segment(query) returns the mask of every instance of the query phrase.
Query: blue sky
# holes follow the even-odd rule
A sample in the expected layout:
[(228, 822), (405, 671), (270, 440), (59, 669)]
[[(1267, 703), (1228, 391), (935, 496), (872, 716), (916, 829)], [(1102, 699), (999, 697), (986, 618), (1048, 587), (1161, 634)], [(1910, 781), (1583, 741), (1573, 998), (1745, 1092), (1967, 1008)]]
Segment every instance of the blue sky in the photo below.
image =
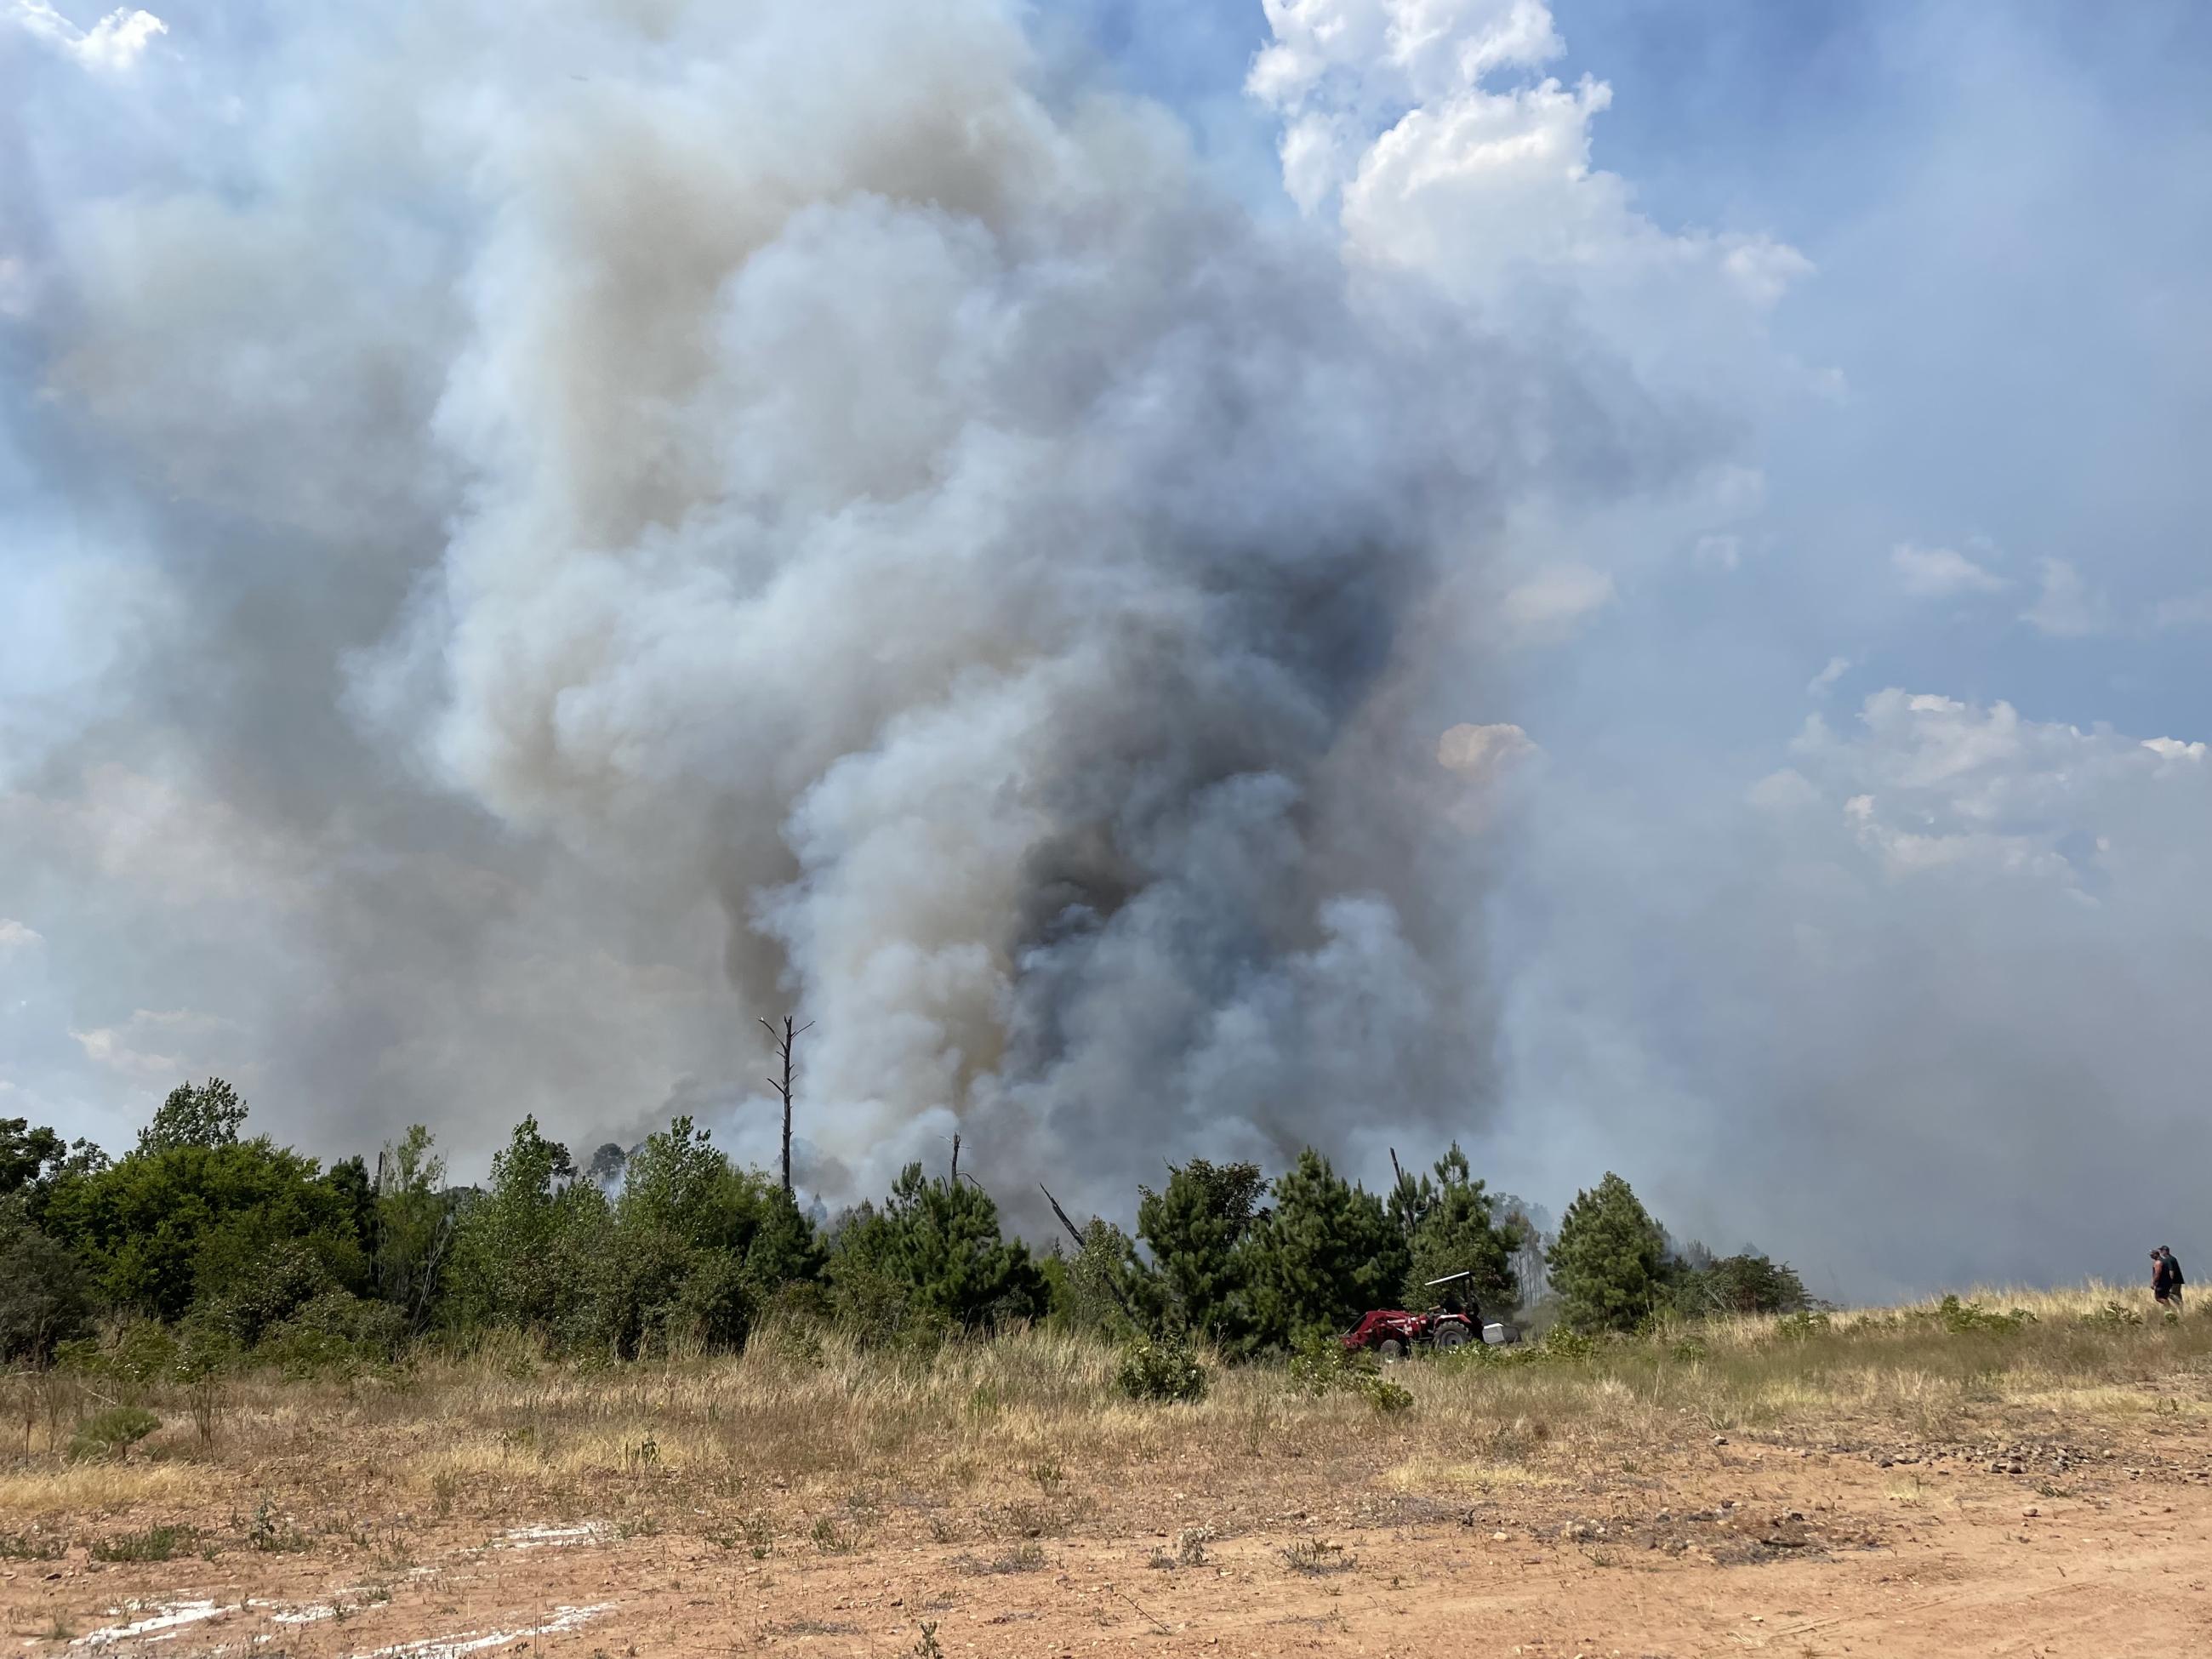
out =
[[(778, 191), (814, 203), (762, 246), (803, 265), (851, 204), (805, 158), (901, 130), (927, 166), (938, 100), (975, 102), (1071, 179), (1031, 204), (1038, 246), (1089, 257), (1061, 203), (1097, 174), (1122, 221), (1176, 226), (1127, 258), (1136, 295), (1156, 246), (1218, 234), (1255, 326), (1254, 348), (1376, 386), (1267, 433), (1291, 450), (1325, 427), (1377, 477), (1434, 477), (1457, 518), (1424, 520), (1349, 467), (1310, 506), (1418, 540), (1444, 578), (1406, 619), (1403, 708), (1463, 786), (1454, 944), (1429, 950), (1431, 1017), (1490, 1055), (1460, 1109), (1185, 1112), (1167, 1143), (1216, 1156), (1311, 1132), (1370, 1176), (1392, 1138), (1460, 1133), (1498, 1183), (1553, 1205), (1614, 1166), (1681, 1232), (1764, 1244), (1869, 1293), (1961, 1279), (2122, 1273), (2192, 1205), (2212, 979), (2212, 590), (2200, 459), (2212, 437), (2212, 16), (2203, 7), (1411, 0), (1072, 0), (1030, 11), (966, 0), (925, 24), (886, 6), (766, 7), (742, 29), (673, 3), (658, 33), (596, 0), (556, 6), (526, 40), (497, 9), (206, 6), (171, 14), (1, 1), (0, 278), (0, 1103), (118, 1145), (177, 1070), (239, 1072), (272, 1127), (334, 1152), (454, 1100), (526, 1102), (569, 1136), (623, 1135), (687, 1102), (758, 1150), (730, 1007), (773, 981), (836, 1008), (898, 951), (922, 951), (940, 976), (869, 1012), (930, 1054), (826, 1054), (852, 1097), (821, 1148), (823, 1187), (867, 1181), (959, 1119), (1070, 1128), (1079, 1091), (979, 1065), (944, 1002), (1021, 994), (957, 981), (941, 920), (862, 906), (863, 863), (806, 864), (862, 770), (911, 792), (932, 703), (819, 732), (818, 769), (752, 805), (707, 732), (731, 699), (771, 712), (798, 693), (758, 665), (718, 665), (651, 580), (740, 568), (733, 501), (775, 499), (780, 525), (853, 482), (823, 456), (692, 503), (702, 547), (640, 541), (606, 637), (641, 642), (618, 676), (533, 633), (600, 556), (531, 444), (606, 490), (677, 489), (639, 434), (677, 409), (675, 453), (729, 413), (652, 378), (655, 336), (570, 276), (653, 284)], [(896, 331), (976, 248), (951, 229), (905, 284), (853, 290), (842, 319), (885, 330), (849, 373), (882, 421), (925, 417)], [(755, 298), (704, 336), (732, 408), (780, 374), (811, 388), (818, 364)], [(860, 161), (860, 193), (959, 219), (963, 175), (923, 188)], [(963, 950), (1002, 953), (1008, 902), (978, 872)], [(1394, 872), (1312, 853), (1335, 898), (1390, 897)], [(1101, 81), (1135, 100), (1117, 150), (1080, 113)], [(783, 267), (754, 250), (708, 272), (718, 306)], [(488, 1152), (504, 1109), (470, 1104), (452, 1144), (461, 1165)], [(881, 928), (870, 972), (811, 977), (823, 961)], [(1068, 268), (1039, 258), (945, 317)], [(1171, 216), (1190, 190), (1228, 201), (1207, 231)], [(550, 562), (519, 580), (507, 510)], [(782, 295), (860, 281), (836, 260)], [(1350, 760), (1284, 783), (1320, 800)], [(1218, 489), (1271, 489), (1226, 458)], [(1218, 1078), (1212, 1048), (1160, 1063)], [(541, 776), (533, 730), (574, 769)], [(916, 476), (958, 477), (950, 441)], [(1267, 1000), (1216, 1003), (1224, 1030)]]

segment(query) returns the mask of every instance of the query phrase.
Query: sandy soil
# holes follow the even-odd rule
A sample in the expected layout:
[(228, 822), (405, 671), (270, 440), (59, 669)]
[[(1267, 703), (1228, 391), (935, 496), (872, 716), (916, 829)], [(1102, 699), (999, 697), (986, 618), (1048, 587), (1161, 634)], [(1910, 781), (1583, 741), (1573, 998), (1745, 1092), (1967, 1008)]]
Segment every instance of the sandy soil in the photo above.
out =
[(1809, 1446), (1746, 1438), (1688, 1444), (1624, 1468), (1492, 1480), (1465, 1469), (1320, 1468), (1191, 1490), (1068, 1488), (971, 1503), (889, 1487), (881, 1510), (817, 1531), (731, 1532), (674, 1489), (653, 1519), (550, 1516), (503, 1524), (364, 1516), (350, 1543), (281, 1535), (274, 1549), (237, 1545), (160, 1563), (94, 1562), (80, 1540), (59, 1560), (7, 1560), (0, 1583), (9, 1638), (23, 1651), (192, 1656), (611, 1656), (990, 1654), (995, 1659), (1127, 1650), (1162, 1656), (1472, 1653), (1525, 1656), (1856, 1655), (2174, 1656), (2212, 1652), (2212, 1438), (2193, 1425), (2154, 1442), (2085, 1427), (2082, 1443)]

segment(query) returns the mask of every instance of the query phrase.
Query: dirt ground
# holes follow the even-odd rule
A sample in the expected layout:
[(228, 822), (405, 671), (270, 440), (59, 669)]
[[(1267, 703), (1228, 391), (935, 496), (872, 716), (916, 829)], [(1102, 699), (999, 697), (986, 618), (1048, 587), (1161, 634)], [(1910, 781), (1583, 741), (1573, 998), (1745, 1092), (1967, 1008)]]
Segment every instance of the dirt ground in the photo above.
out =
[[(1045, 1478), (1026, 1498), (950, 1497), (884, 1486), (880, 1507), (853, 1520), (726, 1526), (672, 1486), (664, 1504), (640, 1507), (631, 1486), (603, 1513), (506, 1514), (499, 1491), (460, 1492), (445, 1519), (381, 1513), (365, 1486), (358, 1514), (344, 1484), (300, 1494), (313, 1534), (267, 1510), (228, 1518), (249, 1541), (159, 1562), (94, 1561), (78, 1534), (59, 1559), (0, 1563), (7, 1631), (22, 1651), (195, 1656), (699, 1656), (738, 1654), (1068, 1656), (1120, 1651), (1168, 1656), (1464, 1653), (1539, 1656), (1835, 1655), (2177, 1656), (2212, 1652), (2212, 1435), (2194, 1418), (2163, 1432), (2087, 1423), (2074, 1444), (2051, 1440), (1941, 1443), (1698, 1434), (1609, 1469), (1478, 1472), (1398, 1461), (1413, 1442), (1239, 1480), (1232, 1466), (1175, 1490), (1152, 1468), (1132, 1482)], [(100, 1526), (145, 1525), (159, 1503)]]

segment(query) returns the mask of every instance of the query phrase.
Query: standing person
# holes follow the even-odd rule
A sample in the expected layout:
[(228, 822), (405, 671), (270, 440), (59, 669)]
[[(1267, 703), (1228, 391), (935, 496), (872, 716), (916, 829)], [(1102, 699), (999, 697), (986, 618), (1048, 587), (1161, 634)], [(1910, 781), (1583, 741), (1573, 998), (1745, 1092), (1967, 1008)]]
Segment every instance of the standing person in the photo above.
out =
[(2183, 1311), (2183, 1290), (2185, 1279), (2181, 1267), (2169, 1246), (2160, 1245), (2159, 1252), (2166, 1274), (2166, 1302), (2177, 1315)]

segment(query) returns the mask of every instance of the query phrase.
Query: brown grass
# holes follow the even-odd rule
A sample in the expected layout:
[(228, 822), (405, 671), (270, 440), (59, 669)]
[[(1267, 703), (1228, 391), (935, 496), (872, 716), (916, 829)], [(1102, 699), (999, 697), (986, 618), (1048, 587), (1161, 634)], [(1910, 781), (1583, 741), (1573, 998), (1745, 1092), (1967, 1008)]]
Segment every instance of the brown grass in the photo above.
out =
[[(1304, 1396), (1278, 1364), (1213, 1369), (1211, 1395), (1197, 1405), (1139, 1405), (1115, 1393), (1112, 1347), (1043, 1328), (908, 1355), (866, 1352), (832, 1334), (769, 1333), (743, 1355), (611, 1367), (550, 1362), (526, 1343), (501, 1342), (465, 1358), (426, 1358), (402, 1374), (305, 1382), (258, 1373), (231, 1382), (213, 1446), (202, 1447), (182, 1399), (151, 1398), (165, 1425), (123, 1463), (64, 1464), (40, 1443), (0, 1481), (0, 1516), (246, 1513), (265, 1498), (297, 1506), (309, 1528), (368, 1534), (364, 1516), (458, 1525), (567, 1516), (637, 1527), (670, 1522), (781, 1550), (856, 1547), (957, 1500), (995, 1538), (1052, 1537), (1083, 1526), (1101, 1494), (1130, 1481), (1264, 1490), (1271, 1477), (1330, 1462), (1371, 1492), (1449, 1494), (1534, 1487), (1701, 1436), (1738, 1433), (1842, 1446), (1905, 1435), (1964, 1441), (1979, 1434), (2212, 1413), (2212, 1318), (2200, 1313), (2171, 1327), (2152, 1316), (2147, 1296), (2092, 1285), (2075, 1291), (1984, 1292), (1984, 1306), (2026, 1309), (2035, 1320), (2014, 1333), (1954, 1333), (1923, 1310), (1854, 1310), (1808, 1332), (1762, 1318), (1711, 1323), (1688, 1346), (1674, 1334), (1608, 1345), (1575, 1363), (1414, 1362), (1394, 1372), (1415, 1396), (1411, 1411), (1384, 1417), (1358, 1395)], [(2115, 1300), (2145, 1315), (2141, 1327), (2095, 1323), (2091, 1316)]]

